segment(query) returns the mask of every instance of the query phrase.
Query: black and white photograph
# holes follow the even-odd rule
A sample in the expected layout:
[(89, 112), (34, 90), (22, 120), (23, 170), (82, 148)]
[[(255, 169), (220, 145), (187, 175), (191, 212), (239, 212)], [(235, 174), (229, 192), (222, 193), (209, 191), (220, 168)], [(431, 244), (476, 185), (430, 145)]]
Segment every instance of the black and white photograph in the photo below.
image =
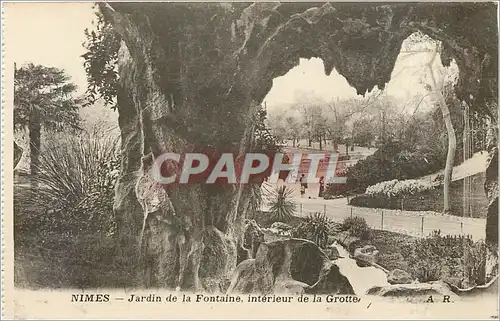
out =
[(2, 291), (3, 319), (107, 318), (172, 319), (250, 318), (261, 319), (342, 319), (439, 318), (498, 319), (498, 2), (20, 2), (2, 2)]

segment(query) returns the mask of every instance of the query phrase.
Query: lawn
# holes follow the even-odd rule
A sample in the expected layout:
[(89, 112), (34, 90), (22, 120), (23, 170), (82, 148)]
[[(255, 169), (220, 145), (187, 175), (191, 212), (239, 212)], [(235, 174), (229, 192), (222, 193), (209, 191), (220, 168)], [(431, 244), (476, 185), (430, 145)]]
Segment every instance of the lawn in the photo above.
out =
[(372, 245), (376, 247), (379, 252), (378, 264), (388, 270), (399, 269), (407, 271), (408, 269), (408, 264), (401, 252), (403, 246), (414, 242), (416, 238), (411, 236), (389, 231), (381, 230), (371, 230), (371, 238), (368, 240), (359, 240), (352, 243), (349, 249), (351, 253), (357, 248), (367, 245)]

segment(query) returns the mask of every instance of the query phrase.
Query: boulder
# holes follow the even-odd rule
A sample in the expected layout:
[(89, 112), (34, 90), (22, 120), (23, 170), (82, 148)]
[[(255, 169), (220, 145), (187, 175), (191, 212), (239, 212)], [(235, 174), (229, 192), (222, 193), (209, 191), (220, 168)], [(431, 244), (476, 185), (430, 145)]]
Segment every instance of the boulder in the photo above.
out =
[(301, 239), (288, 239), (261, 244), (255, 259), (248, 259), (239, 264), (232, 277), (227, 293), (260, 293), (264, 294), (277, 293), (299, 294), (304, 293), (327, 294), (354, 294), (353, 288), (346, 277), (340, 273), (339, 268), (312, 242)]
[(292, 229), (292, 226), (289, 225), (285, 223), (281, 222), (276, 222), (272, 223), (272, 224), (270, 228), (273, 229), (275, 229), (284, 231), (288, 231)]
[(384, 297), (403, 298), (405, 301), (419, 303), (426, 302), (431, 295), (434, 296), (433, 300), (436, 301), (442, 300), (444, 295), (450, 296), (450, 301), (456, 301), (459, 297), (452, 292), (449, 286), (442, 282), (435, 282), (412, 284), (396, 284), (384, 286), (376, 286), (369, 289), (366, 294), (369, 295), (374, 295)]
[(367, 245), (361, 248), (358, 248), (354, 251), (353, 258), (357, 260), (371, 264), (375, 264), (377, 261), (378, 256), (379, 252), (374, 246), (370, 245)]
[(325, 251), (330, 260), (335, 260), (341, 257), (341, 256), (335, 244), (330, 244)]
[(399, 269), (395, 269), (391, 271), (390, 271), (388, 275), (387, 280), (390, 284), (408, 284), (413, 283), (413, 280), (410, 274), (405, 271)]
[(333, 241), (335, 241), (341, 245), (345, 248), (350, 252), (354, 251), (355, 247), (358, 242), (360, 242), (360, 238), (355, 236), (350, 235), (349, 231), (341, 231), (343, 232), (336, 233), (332, 238)]

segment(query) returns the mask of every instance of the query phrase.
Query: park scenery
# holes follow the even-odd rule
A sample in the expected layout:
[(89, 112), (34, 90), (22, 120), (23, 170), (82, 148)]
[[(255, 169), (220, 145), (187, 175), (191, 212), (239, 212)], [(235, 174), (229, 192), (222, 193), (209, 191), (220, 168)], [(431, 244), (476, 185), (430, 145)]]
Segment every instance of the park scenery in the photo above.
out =
[[(457, 301), (497, 295), (498, 259), (498, 114), (497, 9), (493, 3), (170, 3), (113, 3), (45, 4), (66, 6), (65, 16), (48, 9), (42, 20), (25, 22), (33, 27), (20, 32), (10, 58), (14, 69), (14, 220), (15, 286), (24, 289), (154, 288), (222, 294), (231, 293), (347, 294), (419, 302), (431, 294), (448, 295)], [(230, 156), (203, 174), (200, 166), (226, 153), (236, 156), (265, 155), (270, 161), (254, 171), (248, 181), (229, 180)], [(9, 14), (10, 20), (34, 17), (32, 4), (17, 4)], [(178, 161), (163, 157), (167, 155), (192, 155), (187, 171)], [(180, 176), (175, 185), (158, 180), (158, 173)], [(292, 164), (292, 170), (272, 170), (277, 154), (281, 165)], [(259, 165), (249, 162), (242, 172), (254, 169)], [(190, 180), (190, 174), (206, 176)]]

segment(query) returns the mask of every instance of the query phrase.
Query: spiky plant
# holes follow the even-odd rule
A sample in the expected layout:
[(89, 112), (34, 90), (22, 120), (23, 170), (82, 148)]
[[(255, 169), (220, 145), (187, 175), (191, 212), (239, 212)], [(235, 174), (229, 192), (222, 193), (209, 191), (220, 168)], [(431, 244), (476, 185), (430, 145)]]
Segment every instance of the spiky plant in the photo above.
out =
[(37, 167), (38, 175), (34, 179), (36, 184), (21, 191), (15, 196), (15, 203), (20, 203), (24, 209), (40, 214), (44, 221), (52, 221), (43, 223), (52, 226), (51, 230), (69, 233), (76, 233), (87, 228), (96, 229), (104, 233), (106, 228), (103, 223), (111, 218), (114, 193), (114, 184), (117, 177), (119, 165), (118, 152), (118, 138), (115, 136), (105, 135), (99, 128), (89, 133), (83, 132), (78, 136), (59, 134), (64, 136), (47, 137), (46, 143), (40, 154), (39, 163)]
[(278, 221), (285, 222), (289, 220), (294, 214), (296, 210), (296, 203), (292, 199), (293, 194), (293, 190), (284, 185), (279, 187), (272, 191), (271, 199), (268, 204), (270, 208), (269, 210), (273, 221)]
[(316, 213), (309, 214), (305, 221), (292, 231), (292, 236), (296, 238), (300, 238), (307, 239), (313, 242), (321, 248), (326, 248), (328, 244), (328, 236), (331, 231), (335, 228), (333, 222), (327, 217), (325, 213), (315, 212)]

